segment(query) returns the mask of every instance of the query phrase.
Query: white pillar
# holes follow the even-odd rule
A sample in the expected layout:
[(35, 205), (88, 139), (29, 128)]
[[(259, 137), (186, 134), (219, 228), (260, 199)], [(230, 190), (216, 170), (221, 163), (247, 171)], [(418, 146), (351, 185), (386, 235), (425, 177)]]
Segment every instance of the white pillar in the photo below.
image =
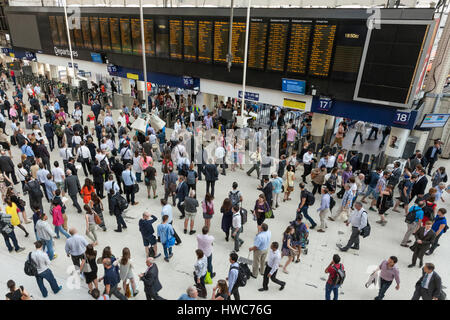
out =
[(51, 80), (59, 80), (58, 77), (59, 79), (58, 67), (54, 65), (50, 65), (50, 72)]
[(31, 61), (30, 64), (32, 71), (32, 72), (36, 77), (38, 74), (38, 69), (37, 62)]
[(406, 144), (407, 140), (410, 135), (410, 130), (394, 127), (392, 127), (390, 134), (386, 139), (385, 143), (386, 145), (385, 154), (388, 158), (388, 162), (392, 158), (401, 158), (403, 154)]
[(318, 143), (320, 143), (324, 134), (325, 127), (327, 120), (330, 117), (327, 115), (318, 113), (314, 113), (311, 123), (311, 134), (313, 142)]
[(131, 93), (130, 80), (125, 78), (120, 78), (121, 82), (122, 89), (122, 93), (125, 95), (126, 94), (130, 95)]

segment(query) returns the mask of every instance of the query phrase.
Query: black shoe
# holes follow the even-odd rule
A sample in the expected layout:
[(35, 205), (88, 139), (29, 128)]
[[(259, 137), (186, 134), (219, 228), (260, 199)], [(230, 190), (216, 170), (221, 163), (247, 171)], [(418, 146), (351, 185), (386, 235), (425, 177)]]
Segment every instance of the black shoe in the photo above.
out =
[(259, 288), (261, 289), (258, 289), (258, 291), (263, 292), (264, 291), (268, 291), (268, 289), (263, 288)]
[(258, 278), (252, 274), (250, 274), (251, 277), (255, 279)]
[(409, 268), (415, 267), (415, 264), (412, 264), (408, 265), (408, 269)]
[(433, 253), (429, 251), (424, 254), (428, 256), (432, 254)]
[(185, 218), (185, 215), (182, 215), (178, 218), (183, 219)]
[(350, 248), (350, 249), (359, 250), (359, 247), (353, 246), (351, 247)]
[(343, 247), (338, 247), (340, 251), (344, 252), (348, 251), (348, 249)]
[(122, 232), (122, 230), (115, 229), (114, 231), (117, 232)]
[(214, 271), (211, 275), (211, 278), (213, 278), (217, 275), (216, 274)]
[(183, 231), (185, 235), (187, 233), (187, 229), (185, 229)]
[(420, 268), (422, 268), (423, 264), (422, 260), (421, 262), (420, 260), (419, 267)]
[(228, 243), (229, 239), (227, 236), (225, 239)]
[(282, 285), (279, 289), (279, 291), (282, 291), (284, 289), (285, 285), (286, 284)]
[(310, 226), (310, 230), (312, 230), (317, 226), (315, 225), (311, 227)]
[(174, 244), (177, 246), (181, 244), (183, 242), (180, 241), (180, 242)]
[(189, 235), (192, 235), (196, 233), (196, 230), (191, 230), (189, 233)]

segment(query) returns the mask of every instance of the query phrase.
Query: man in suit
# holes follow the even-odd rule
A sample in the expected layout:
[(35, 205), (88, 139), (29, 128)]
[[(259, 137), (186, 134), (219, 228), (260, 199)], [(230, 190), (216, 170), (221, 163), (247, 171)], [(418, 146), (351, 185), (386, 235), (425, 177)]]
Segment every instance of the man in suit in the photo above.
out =
[(438, 138), (437, 140), (434, 140), (434, 145), (429, 147), (426, 152), (425, 155), (426, 164), (424, 168), (428, 167), (428, 175), (432, 176), (431, 175), (431, 171), (435, 162), (438, 160), (438, 155), (442, 153), (441, 146), (441, 142)]
[(442, 282), (440, 276), (434, 271), (435, 267), (433, 263), (426, 263), (423, 269), (422, 277), (417, 281), (412, 299), (410, 300), (418, 300), (422, 297), (423, 300), (445, 300), (445, 294), (442, 290)]
[(76, 176), (77, 176), (77, 169), (75, 165), (75, 159), (72, 157), (70, 157), (67, 163), (66, 168), (66, 169), (71, 170), (72, 174)]
[(158, 278), (158, 270), (157, 265), (153, 263), (155, 258), (150, 257), (146, 259), (147, 269), (145, 273), (141, 273), (139, 276), (144, 283), (144, 289), (146, 296), (146, 300), (166, 300), (157, 294), (163, 288)]
[[(425, 170), (423, 168), (418, 171), (419, 174), (414, 184), (413, 185), (411, 193), (411, 199), (412, 201), (416, 195), (418, 200), (420, 198), (425, 194), (425, 192), (428, 181)], [(417, 199), (416, 202), (417, 204)]]
[(41, 159), (42, 162), (49, 172), (50, 170), (51, 172), (50, 155), (45, 145), (43, 140), (40, 140), (36, 148), (36, 157)]
[(104, 192), (103, 194), (104, 186), (104, 176), (105, 172), (103, 168), (101, 168), (97, 159), (94, 159), (94, 167), (93, 165), (91, 172), (92, 170), (93, 180), (94, 186), (98, 196), (102, 199), (104, 198)]
[(13, 183), (16, 184), (18, 183), (15, 173), (14, 167), (14, 163), (12, 161), (10, 157), (6, 156), (6, 151), (2, 150), (0, 154), (1, 154), (0, 159), (0, 171), (3, 172), (9, 179), (11, 175), (12, 177)]
[(55, 133), (54, 132), (54, 128), (50, 118), (48, 119), (46, 124), (44, 124), (44, 128), (45, 134), (49, 143), (50, 150), (53, 151), (55, 145), (54, 144), (54, 137)]
[(206, 193), (210, 193), (209, 192), (211, 188), (211, 190), (210, 194), (214, 197), (215, 183), (218, 178), (219, 173), (217, 167), (212, 163), (212, 159), (207, 160), (209, 163), (205, 166), (204, 171), (205, 178), (206, 182)]
[(81, 208), (77, 200), (77, 196), (81, 189), (80, 183), (78, 178), (76, 175), (72, 175), (72, 173), (70, 169), (69, 168), (66, 172), (66, 178), (64, 182), (64, 191), (69, 194), (69, 195), (72, 200), (73, 204), (77, 209), (79, 214), (82, 212)]
[(423, 263), (423, 257), (426, 251), (429, 249), (435, 238), (435, 232), (431, 228), (433, 223), (430, 219), (425, 223), (425, 227), (420, 227), (414, 234), (416, 240), (414, 244), (409, 248), (413, 251), (412, 262), (407, 268), (411, 268), (416, 265), (417, 257), (420, 261), (419, 267), (422, 267)]
[(188, 196), (189, 190), (188, 186), (183, 175), (180, 175), (178, 179), (179, 183), (176, 190), (176, 197), (178, 200), (177, 208), (180, 210), (181, 214), (180, 219), (186, 218), (185, 217), (185, 210), (184, 201), (187, 196)]

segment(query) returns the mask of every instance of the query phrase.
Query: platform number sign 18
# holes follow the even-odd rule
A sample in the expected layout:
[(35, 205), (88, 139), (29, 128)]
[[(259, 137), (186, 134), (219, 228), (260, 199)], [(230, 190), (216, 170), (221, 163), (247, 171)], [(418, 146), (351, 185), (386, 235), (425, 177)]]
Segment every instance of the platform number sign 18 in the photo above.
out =
[(409, 112), (397, 111), (395, 114), (394, 123), (404, 125), (408, 125), (410, 117), (411, 114)]

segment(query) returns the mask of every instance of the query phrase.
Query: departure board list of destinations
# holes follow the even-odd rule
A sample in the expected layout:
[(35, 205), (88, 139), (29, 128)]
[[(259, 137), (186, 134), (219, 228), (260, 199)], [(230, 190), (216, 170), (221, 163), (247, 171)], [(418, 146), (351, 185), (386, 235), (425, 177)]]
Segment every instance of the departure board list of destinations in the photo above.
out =
[(248, 67), (258, 69), (264, 69), (265, 54), (266, 48), (266, 44), (268, 24), (267, 22), (262, 22), (262, 20), (252, 19), (250, 26), (249, 44)]
[(330, 65), (331, 61), (333, 46), (336, 30), (336, 25), (324, 24), (318, 24), (322, 21), (317, 21), (314, 29), (314, 33), (309, 66), (309, 74), (316, 76), (327, 77), (329, 74)]
[(123, 53), (132, 53), (131, 35), (130, 24), (130, 20), (126, 18), (120, 18), (120, 29), (121, 33), (122, 49)]
[(212, 21), (198, 21), (198, 60), (201, 62), (211, 63), (212, 51), (213, 47), (212, 42), (212, 37), (213, 25)]
[(146, 54), (150, 56), (154, 56), (155, 54), (155, 49), (154, 32), (154, 28), (153, 19), (144, 19), (144, 30), (145, 42)]
[[(100, 29), (101, 37), (102, 49), (107, 51), (111, 50), (110, 38), (109, 23), (109, 18), (102, 18), (102, 17), (99, 19), (100, 23)], [(75, 33), (75, 38), (76, 36), (76, 31)]]
[(228, 41), (229, 27), (229, 23), (225, 21), (216, 21), (214, 27), (214, 62), (221, 62), (226, 63), (226, 55), (228, 51)]
[(110, 18), (110, 26), (111, 38), (111, 42), (112, 50), (117, 53), (121, 53), (120, 33), (119, 24), (119, 18)]
[(197, 22), (193, 20), (185, 20), (184, 23), (183, 35), (184, 51), (184, 59), (187, 60), (192, 61), (196, 61), (197, 55)]
[(169, 21), (170, 31), (170, 57), (176, 59), (182, 59), (183, 57), (182, 47), (183, 43), (182, 30), (182, 21), (180, 20), (171, 20)]
[(84, 48), (91, 49), (92, 49), (91, 38), (89, 22), (89, 18), (87, 17), (81, 17), (81, 26), (83, 38), (84, 46)]
[(290, 43), (289, 47), (288, 56), (287, 71), (293, 73), (306, 74), (308, 55), (308, 51), (310, 39), (310, 35), (312, 26), (312, 21), (293, 21), (291, 26)]
[(133, 48), (133, 54), (141, 54), (142, 52), (142, 48), (140, 26), (140, 19), (131, 19), (131, 33)]
[(284, 71), (285, 58), (286, 46), (288, 34), (289, 20), (271, 19), (269, 39), (269, 44), (267, 62), (267, 70), (276, 71)]
[(246, 23), (244, 22), (233, 22), (232, 34), (233, 34), (232, 38), (231, 51), (233, 58), (232, 62), (235, 64), (243, 65), (244, 63), (244, 55), (245, 37)]
[(91, 34), (93, 49), (96, 50), (101, 50), (100, 30), (99, 29), (99, 21), (98, 17), (90, 17), (90, 24)]

